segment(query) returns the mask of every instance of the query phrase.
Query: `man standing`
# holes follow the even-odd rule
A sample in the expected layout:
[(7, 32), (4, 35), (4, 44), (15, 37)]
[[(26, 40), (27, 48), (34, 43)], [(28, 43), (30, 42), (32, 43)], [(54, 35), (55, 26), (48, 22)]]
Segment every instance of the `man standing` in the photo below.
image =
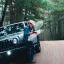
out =
[(34, 47), (32, 41), (28, 41), (29, 35), (30, 35), (29, 30), (28, 24), (26, 23), (25, 22), (24, 33), (24, 41), (26, 44), (28, 50), (27, 53), (28, 57), (27, 57), (29, 61), (32, 61), (33, 59), (34, 51)]

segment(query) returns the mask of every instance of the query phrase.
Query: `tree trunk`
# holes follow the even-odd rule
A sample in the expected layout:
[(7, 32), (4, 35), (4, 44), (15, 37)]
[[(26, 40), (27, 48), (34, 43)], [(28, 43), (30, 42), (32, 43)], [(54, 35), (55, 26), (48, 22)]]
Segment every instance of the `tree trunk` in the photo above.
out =
[(2, 13), (3, 13), (2, 16), (0, 23), (0, 27), (3, 26), (3, 23), (6, 11), (7, 6), (7, 2), (9, 1), (6, 0), (4, 9)]
[(51, 36), (52, 41), (53, 39), (53, 37), (51, 27), (51, 21), (49, 24), (49, 28)]
[(28, 10), (29, 9), (25, 8), (25, 12), (24, 21), (28, 21), (28, 15), (27, 17)]
[(58, 21), (58, 39), (61, 40), (61, 21)]

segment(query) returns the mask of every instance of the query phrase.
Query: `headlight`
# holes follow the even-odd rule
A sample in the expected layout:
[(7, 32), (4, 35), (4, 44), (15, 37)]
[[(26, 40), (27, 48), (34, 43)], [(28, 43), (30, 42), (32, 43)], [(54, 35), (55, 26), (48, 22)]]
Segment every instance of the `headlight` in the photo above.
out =
[(17, 39), (13, 39), (13, 44), (17, 44)]
[(11, 51), (7, 51), (7, 55), (11, 55)]

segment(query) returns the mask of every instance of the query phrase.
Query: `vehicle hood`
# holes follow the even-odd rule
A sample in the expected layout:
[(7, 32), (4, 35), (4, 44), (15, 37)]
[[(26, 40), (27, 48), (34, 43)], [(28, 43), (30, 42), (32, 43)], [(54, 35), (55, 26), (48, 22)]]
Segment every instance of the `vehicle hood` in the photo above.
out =
[(3, 36), (0, 37), (0, 41), (8, 39), (8, 40), (11, 39), (15, 38), (19, 38), (20, 34), (21, 35), (23, 39), (23, 34), (24, 36), (23, 32), (20, 32), (16, 33), (10, 34)]

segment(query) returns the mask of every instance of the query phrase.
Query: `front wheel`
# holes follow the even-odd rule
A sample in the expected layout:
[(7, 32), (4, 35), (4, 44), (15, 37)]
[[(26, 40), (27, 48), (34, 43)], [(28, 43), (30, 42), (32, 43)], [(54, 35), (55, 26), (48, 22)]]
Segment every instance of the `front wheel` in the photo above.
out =
[(35, 48), (36, 53), (39, 53), (41, 50), (40, 44), (39, 35), (37, 35), (37, 44)]
[(32, 42), (29, 42), (28, 48), (27, 57), (27, 58), (30, 63), (33, 59), (34, 53), (34, 47)]
[(36, 49), (36, 53), (39, 53), (41, 50), (40, 44), (37, 44)]

